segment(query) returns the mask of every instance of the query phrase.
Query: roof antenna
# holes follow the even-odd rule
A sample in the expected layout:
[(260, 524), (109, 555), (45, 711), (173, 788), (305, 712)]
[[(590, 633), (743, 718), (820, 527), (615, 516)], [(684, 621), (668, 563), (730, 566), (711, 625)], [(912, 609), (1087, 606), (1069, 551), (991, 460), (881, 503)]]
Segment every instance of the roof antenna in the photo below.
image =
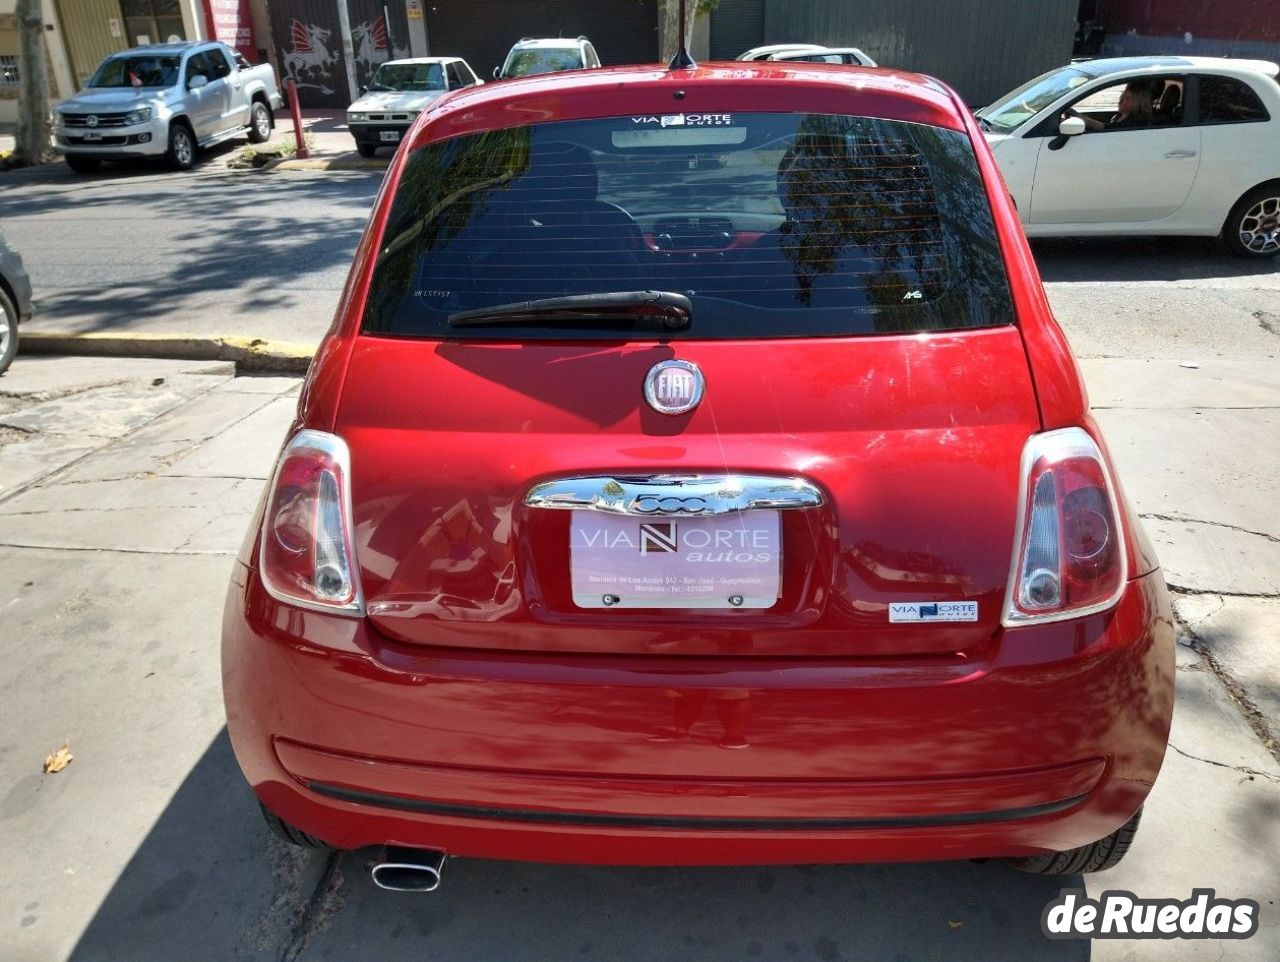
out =
[[(668, 70), (689, 69), (695, 68), (697, 65), (688, 51), (686, 41), (686, 0), (679, 0), (679, 8), (678, 12), (679, 26), (678, 50), (668, 66)], [(674, 0), (666, 0), (667, 4)]]

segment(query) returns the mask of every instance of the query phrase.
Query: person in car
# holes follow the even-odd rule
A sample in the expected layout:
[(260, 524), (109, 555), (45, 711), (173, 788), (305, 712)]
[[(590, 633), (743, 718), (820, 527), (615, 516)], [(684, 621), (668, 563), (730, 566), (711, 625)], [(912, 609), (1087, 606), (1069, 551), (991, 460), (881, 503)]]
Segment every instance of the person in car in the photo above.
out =
[(1151, 91), (1140, 83), (1128, 83), (1121, 95), (1118, 104), (1118, 110), (1106, 123), (1090, 117), (1082, 117), (1088, 130), (1094, 131), (1114, 129), (1139, 128), (1150, 126), (1153, 119), (1153, 108)]

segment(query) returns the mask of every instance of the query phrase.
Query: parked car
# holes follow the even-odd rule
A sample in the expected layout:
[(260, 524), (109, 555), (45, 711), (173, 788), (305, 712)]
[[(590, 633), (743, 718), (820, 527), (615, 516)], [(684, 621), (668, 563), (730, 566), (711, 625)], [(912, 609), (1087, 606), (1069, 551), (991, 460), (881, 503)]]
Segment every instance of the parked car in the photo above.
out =
[(269, 64), (250, 66), (239, 53), (221, 43), (183, 42), (142, 46), (111, 55), (100, 66), (84, 88), (54, 109), (54, 146), (74, 171), (82, 173), (97, 170), (102, 161), (162, 156), (177, 170), (193, 167), (199, 150), (244, 135), (254, 144), (270, 139), (275, 113), (282, 103), (273, 69)]
[(591, 42), (583, 35), (575, 39), (555, 38), (537, 39), (524, 37), (511, 48), (503, 65), (494, 68), (493, 77), (502, 79), (564, 71), (601, 67), (601, 62)]
[[(1280, 250), (1280, 67), (1271, 62), (1195, 57), (1142, 57), (1075, 62), (1037, 77), (977, 113), (1029, 236), (1177, 235), (1220, 236), (1231, 251), (1249, 257), (1273, 257)], [(1134, 110), (1121, 119), (1120, 99), (1128, 87)]]
[(809, 44), (773, 44), (752, 48), (739, 55), (735, 60), (744, 61), (770, 60), (775, 54), (784, 53), (791, 53), (820, 52), (826, 49), (823, 45)]
[(20, 254), (10, 246), (2, 231), (0, 231), (0, 376), (4, 373), (12, 363), (18, 348), (18, 325), (30, 317), (32, 310), (32, 294), (31, 285)]
[(379, 66), (362, 96), (347, 109), (347, 122), (361, 156), (372, 157), (380, 146), (397, 146), (419, 113), (433, 101), (448, 92), (482, 83), (464, 59), (453, 57), (431, 57), (388, 61)]
[(379, 845), (372, 880), (385, 888), (428, 890), (438, 884), (443, 855), (612, 864), (731, 864), (1002, 857), (1029, 871), (1068, 874), (1110, 867), (1125, 853), (1164, 756), (1173, 700), (1173, 622), (1162, 573), (1119, 482), (990, 151), (967, 107), (941, 84), (914, 74), (759, 63), (734, 69), (621, 67), (462, 90), (419, 119), (387, 172), (332, 326), (308, 374), (297, 415), (232, 575), (223, 624), (224, 687), (231, 744), (273, 827), (288, 841), (349, 849)]
[(781, 61), (840, 64), (851, 66), (873, 67), (877, 66), (876, 62), (858, 47), (844, 47), (842, 48), (828, 48), (815, 51), (781, 51), (771, 55), (766, 59)]

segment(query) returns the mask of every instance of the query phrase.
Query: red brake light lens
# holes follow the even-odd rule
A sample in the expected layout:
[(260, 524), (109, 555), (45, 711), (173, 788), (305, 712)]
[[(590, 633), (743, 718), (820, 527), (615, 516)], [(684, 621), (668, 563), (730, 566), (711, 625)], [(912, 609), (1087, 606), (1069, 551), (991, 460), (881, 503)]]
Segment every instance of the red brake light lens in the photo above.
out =
[(1127, 574), (1118, 503), (1101, 450), (1087, 432), (1077, 427), (1038, 434), (1028, 440), (1022, 456), (1020, 510), (1012, 572), (1002, 622), (1008, 626), (1078, 617), (1109, 609), (1120, 599)]
[(279, 601), (340, 614), (363, 615), (363, 598), (355, 565), (349, 481), (350, 454), (344, 441), (336, 435), (304, 429), (285, 445), (272, 480), (261, 533), (260, 570), (265, 589)]

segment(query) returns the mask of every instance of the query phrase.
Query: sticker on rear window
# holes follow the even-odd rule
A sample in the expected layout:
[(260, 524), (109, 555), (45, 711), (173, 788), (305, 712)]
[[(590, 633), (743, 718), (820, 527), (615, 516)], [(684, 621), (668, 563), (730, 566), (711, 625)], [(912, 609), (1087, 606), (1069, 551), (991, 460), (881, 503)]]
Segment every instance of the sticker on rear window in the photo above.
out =
[(699, 127), (732, 126), (732, 114), (680, 114), (669, 115), (650, 115), (634, 116), (630, 119), (634, 125), (658, 125), (663, 128), (670, 127)]
[(934, 622), (976, 622), (978, 618), (978, 602), (897, 602), (889, 604), (889, 619), (891, 623)]

